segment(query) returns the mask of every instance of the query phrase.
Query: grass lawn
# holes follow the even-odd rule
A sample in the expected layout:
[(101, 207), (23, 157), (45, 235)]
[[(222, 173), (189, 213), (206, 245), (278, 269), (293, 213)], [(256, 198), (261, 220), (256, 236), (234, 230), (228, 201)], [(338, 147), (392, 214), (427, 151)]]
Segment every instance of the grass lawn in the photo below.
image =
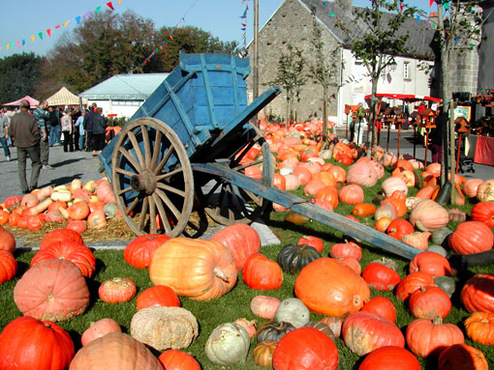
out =
[[(152, 285), (147, 270), (139, 270), (127, 265), (123, 259), (123, 250), (94, 250), (97, 261), (97, 270), (94, 278), (87, 280), (91, 293), (91, 304), (85, 313), (69, 321), (58, 323), (71, 334), (77, 349), (80, 345), (80, 337), (83, 331), (89, 327), (90, 323), (106, 317), (114, 318), (122, 327), (123, 331), (128, 333), (132, 316), (136, 313), (135, 303), (136, 298), (125, 304), (107, 304), (98, 299), (97, 289), (104, 280), (118, 276), (131, 278), (138, 286), (138, 294)], [(205, 356), (204, 345), (212, 330), (220, 324), (244, 317), (250, 320), (257, 319), (259, 324), (267, 320), (254, 317), (250, 310), (249, 305), (252, 298), (260, 294), (273, 296), (282, 300), (294, 296), (293, 288), (296, 275), (284, 274), (284, 281), (281, 288), (275, 291), (256, 291), (246, 287), (240, 275), (236, 286), (231, 292), (216, 300), (208, 302), (200, 302), (181, 297), (182, 306), (192, 312), (198, 320), (200, 327), (200, 334), (190, 347), (184, 350), (190, 353), (200, 362), (204, 369), (218, 369), (222, 368), (211, 363)], [(322, 256), (327, 256), (332, 245), (345, 239), (343, 234), (317, 222), (313, 222), (303, 225), (296, 225), (284, 222), (284, 213), (271, 213), (268, 225), (281, 241), (281, 245), (263, 247), (262, 253), (275, 261), (281, 247), (290, 243), (296, 243), (302, 235), (313, 235), (323, 239), (325, 246)], [(0, 331), (11, 321), (21, 315), (13, 301), (12, 292), (17, 281), (28, 268), (35, 252), (16, 251), (15, 256), (19, 264), (18, 275), (12, 280), (0, 285), (0, 303), (2, 310), (0, 317)], [(385, 256), (396, 261), (400, 267), (399, 274), (403, 277), (408, 273), (408, 261), (371, 246), (363, 245), (362, 268), (372, 261)], [(413, 319), (405, 304), (391, 292), (379, 292), (371, 289), (372, 296), (382, 295), (388, 298), (394, 303), (397, 313), (396, 325), (404, 332), (407, 326)], [(340, 369), (358, 368), (360, 358), (345, 347), (341, 339), (336, 339), (340, 357)], [(444, 321), (458, 325), (463, 329), (462, 323), (468, 314), (461, 306), (458, 287), (452, 298), (453, 309)], [(494, 363), (494, 347), (479, 344), (466, 339), (466, 343), (480, 349), (485, 355), (489, 363)], [(257, 342), (253, 337), (250, 351), (245, 363), (230, 368), (235, 369), (255, 369), (259, 367), (253, 362), (252, 351)], [(374, 187), (365, 189), (365, 202), (371, 202), (373, 198), (380, 190), (381, 181)], [(494, 265), (470, 268), (470, 273), (494, 273)], [(335, 209), (338, 213), (346, 215), (351, 213), (352, 206), (341, 204)], [(468, 275), (462, 273), (455, 277), (460, 288)], [(364, 224), (373, 227), (374, 221), (371, 216), (360, 220)], [(421, 361), (423, 368), (436, 368), (435, 362)], [(468, 202), (465, 206), (448, 208), (459, 208), (469, 213), (473, 203)], [(319, 320), (321, 316), (311, 313), (311, 320)], [(449, 227), (453, 230), (457, 225), (450, 223)], [(410, 196), (419, 189), (412, 189)]]

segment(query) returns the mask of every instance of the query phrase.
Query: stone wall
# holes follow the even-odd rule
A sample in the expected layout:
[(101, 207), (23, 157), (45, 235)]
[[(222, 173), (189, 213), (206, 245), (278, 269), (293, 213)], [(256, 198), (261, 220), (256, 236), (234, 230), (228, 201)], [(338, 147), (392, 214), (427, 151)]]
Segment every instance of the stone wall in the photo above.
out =
[[(314, 53), (312, 49), (311, 39), (313, 38), (313, 20), (310, 10), (295, 0), (286, 0), (279, 9), (260, 31), (258, 39), (259, 61), (259, 95), (267, 88), (266, 83), (276, 78), (278, 63), (282, 54), (288, 54), (287, 44), (302, 51), (307, 64), (314, 63)], [(313, 83), (309, 78), (300, 95), (300, 101), (295, 103), (296, 116), (299, 121), (308, 120), (310, 113), (318, 118), (322, 118), (322, 99), (323, 91), (321, 86)], [(286, 96), (284, 91), (259, 114), (259, 118), (266, 118), (270, 115), (286, 119)], [(326, 29), (322, 33), (322, 39), (328, 51), (327, 55), (339, 45)], [(328, 105), (328, 116), (335, 116), (337, 108), (336, 88), (332, 88), (330, 95), (334, 94)], [(252, 102), (252, 71), (247, 80), (247, 86), (250, 93), (249, 102)], [(254, 47), (253, 42), (247, 50), (253, 64), (253, 51)], [(337, 64), (339, 69), (342, 63), (340, 59)], [(341, 75), (338, 70), (336, 76)], [(307, 65), (304, 71), (308, 72)], [(325, 27), (321, 23), (319, 27)]]

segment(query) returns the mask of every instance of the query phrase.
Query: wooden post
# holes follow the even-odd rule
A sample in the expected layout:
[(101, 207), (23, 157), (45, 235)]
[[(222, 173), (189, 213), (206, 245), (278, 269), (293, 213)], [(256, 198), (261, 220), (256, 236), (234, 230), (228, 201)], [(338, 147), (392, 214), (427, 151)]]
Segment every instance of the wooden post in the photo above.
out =
[(398, 158), (400, 154), (400, 150), (401, 134), (401, 123), (397, 121), (396, 120), (398, 127), (398, 139), (397, 152), (397, 156)]
[(450, 101), (450, 121), (449, 119), (450, 127), (450, 142), (451, 172), (450, 170), (451, 176), (451, 185), (450, 204), (454, 204), (455, 188), (455, 166), (456, 168), (455, 161), (455, 122), (454, 111), (456, 105), (454, 101)]
[[(259, 7), (258, 0), (254, 0), (254, 45), (253, 68), (252, 70), (253, 74), (253, 101), (257, 99), (259, 95), (259, 62), (258, 38), (259, 26)], [(258, 115), (256, 114), (253, 118), (254, 125), (258, 127)]]

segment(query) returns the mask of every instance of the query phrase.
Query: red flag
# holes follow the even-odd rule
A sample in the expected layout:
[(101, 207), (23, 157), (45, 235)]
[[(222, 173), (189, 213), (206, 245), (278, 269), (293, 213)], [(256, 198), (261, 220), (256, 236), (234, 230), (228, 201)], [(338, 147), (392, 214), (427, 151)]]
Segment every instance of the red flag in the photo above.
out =
[(114, 10), (114, 8), (112, 2), (111, 1), (105, 4), (112, 10)]
[(51, 29), (47, 29), (46, 31), (49, 37), (50, 36), (51, 38)]
[(430, 0), (430, 6), (431, 8), (434, 2), (434, 0)]

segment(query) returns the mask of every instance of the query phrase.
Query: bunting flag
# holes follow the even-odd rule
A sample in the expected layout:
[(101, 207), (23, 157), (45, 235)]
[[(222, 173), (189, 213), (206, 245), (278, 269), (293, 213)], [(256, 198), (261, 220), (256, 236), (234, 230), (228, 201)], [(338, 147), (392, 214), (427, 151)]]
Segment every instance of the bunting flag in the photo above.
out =
[[(61, 29), (62, 26), (67, 27), (71, 23), (72, 19), (69, 19), (64, 22), (46, 30), (47, 35), (50, 37), (52, 36), (52, 30), (56, 30)], [(18, 47), (26, 45), (25, 38), (20, 38), (19, 40), (8, 43), (5, 48), (7, 51), (12, 45), (17, 45)], [(77, 25), (79, 25), (83, 17), (87, 21), (91, 13), (89, 10), (83, 16), (79, 15), (74, 18)], [(115, 10), (114, 3), (112, 0), (103, 4), (113, 11)], [(44, 32), (38, 32), (37, 35), (41, 41), (43, 38)], [(34, 44), (36, 38), (35, 34), (33, 34), (29, 37)], [(99, 13), (104, 5), (102, 5), (95, 8), (96, 12)], [(118, 5), (121, 5), (122, 0), (118, 0)]]
[(187, 10), (185, 12), (173, 29), (170, 34), (166, 37), (164, 41), (162, 41), (148, 57), (146, 57), (142, 63), (143, 66), (147, 64), (151, 58), (152, 58), (160, 51), (158, 50), (162, 50), (165, 45), (165, 41), (167, 43), (171, 43), (173, 40), (173, 34), (175, 31), (180, 25), (180, 24), (185, 22), (185, 18), (189, 11), (195, 6), (198, 1), (199, 0), (194, 0)]
[(431, 8), (434, 2), (434, 0), (430, 0), (430, 6)]
[[(242, 38), (241, 55), (245, 56), (247, 44), (247, 13), (249, 10), (248, 4), (247, 3), (243, 13), (240, 17), (241, 20), (242, 18), (240, 30), (242, 31)], [(247, 2), (250, 0), (242, 0), (242, 5)]]

